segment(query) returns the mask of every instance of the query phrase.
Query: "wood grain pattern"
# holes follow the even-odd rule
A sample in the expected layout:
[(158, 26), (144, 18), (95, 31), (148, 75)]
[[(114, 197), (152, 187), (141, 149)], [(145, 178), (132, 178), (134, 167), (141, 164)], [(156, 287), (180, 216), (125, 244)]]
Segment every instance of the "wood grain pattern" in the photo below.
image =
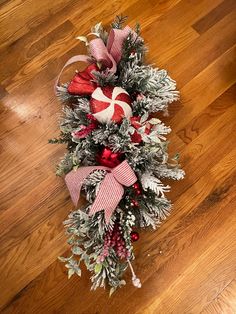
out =
[[(226, 314), (236, 313), (236, 200), (235, 145), (236, 119), (235, 34), (236, 2), (229, 0), (144, 0), (117, 1), (47, 0), (38, 1), (28, 0), (0, 0), (0, 27), (1, 31), (0, 46), (0, 149), (1, 169), (0, 176), (1, 188), (0, 223), (0, 308), (2, 313), (43, 313), (104, 314), (108, 313), (147, 314), (157, 313)], [(139, 241), (135, 246), (136, 259), (134, 265), (143, 283), (142, 289), (136, 290), (129, 281), (130, 273), (125, 274), (128, 284), (110, 299), (104, 290), (89, 291), (89, 273), (84, 269), (82, 279), (74, 277), (67, 281), (65, 266), (56, 260), (58, 255), (66, 254), (67, 248), (62, 222), (73, 207), (63, 180), (54, 176), (55, 164), (65, 151), (65, 147), (48, 145), (46, 140), (58, 134), (57, 120), (61, 108), (54, 95), (53, 86), (57, 73), (68, 58), (85, 50), (82, 44), (75, 40), (76, 36), (86, 34), (94, 23), (102, 20), (107, 26), (116, 14), (128, 14), (131, 27), (138, 20), (143, 26), (143, 35), (149, 46), (147, 61), (167, 69), (178, 84), (182, 100), (170, 106), (170, 116), (162, 118), (174, 130), (170, 136), (170, 155), (180, 152), (182, 165), (187, 175), (185, 180), (172, 183), (172, 190), (169, 195), (174, 205), (172, 214), (157, 232), (141, 232)], [(64, 78), (74, 72), (72, 68)]]

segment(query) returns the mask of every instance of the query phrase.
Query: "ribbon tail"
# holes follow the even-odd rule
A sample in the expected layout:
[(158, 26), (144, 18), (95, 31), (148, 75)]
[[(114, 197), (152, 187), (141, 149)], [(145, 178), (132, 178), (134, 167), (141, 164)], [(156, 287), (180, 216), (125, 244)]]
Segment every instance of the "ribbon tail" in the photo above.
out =
[(80, 193), (83, 183), (84, 179), (93, 171), (98, 169), (105, 170), (109, 170), (109, 168), (108, 167), (98, 166), (90, 166), (88, 167), (82, 167), (75, 171), (73, 170), (68, 173), (65, 177), (65, 181), (70, 194), (72, 200), (75, 206), (77, 206), (78, 201), (80, 197)]
[(104, 210), (105, 214), (105, 220), (106, 224), (108, 224), (113, 213), (121, 200), (124, 193), (124, 189), (122, 185), (115, 179), (112, 173), (108, 173), (103, 180), (100, 185), (98, 193), (96, 198), (93, 204), (90, 209), (89, 214), (90, 216), (102, 210)]

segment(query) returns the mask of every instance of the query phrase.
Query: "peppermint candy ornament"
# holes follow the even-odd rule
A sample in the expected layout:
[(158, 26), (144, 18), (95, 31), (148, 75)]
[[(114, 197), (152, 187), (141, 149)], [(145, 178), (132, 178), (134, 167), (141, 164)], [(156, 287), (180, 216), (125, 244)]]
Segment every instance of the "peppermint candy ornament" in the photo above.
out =
[(132, 115), (132, 110), (130, 106), (131, 102), (131, 99), (129, 95), (123, 88), (119, 87), (112, 87), (108, 86), (106, 87), (97, 87), (91, 95), (90, 104), (93, 115), (100, 123), (106, 123), (108, 124), (112, 122), (120, 123), (124, 117), (129, 119)]

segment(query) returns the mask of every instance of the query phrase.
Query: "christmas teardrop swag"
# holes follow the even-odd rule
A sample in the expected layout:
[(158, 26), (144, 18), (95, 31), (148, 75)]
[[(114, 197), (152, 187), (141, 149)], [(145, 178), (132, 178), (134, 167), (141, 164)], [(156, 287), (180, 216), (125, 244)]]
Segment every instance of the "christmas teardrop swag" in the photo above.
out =
[[(72, 255), (66, 258), (59, 258), (67, 264), (69, 277), (74, 274), (81, 275), (80, 262), (84, 261), (85, 265), (92, 273), (92, 289), (109, 284), (112, 292), (126, 283), (121, 277), (128, 265), (131, 269), (133, 285), (141, 288), (141, 283), (134, 273), (131, 263), (134, 258), (133, 243), (139, 239), (138, 229), (149, 227), (155, 228), (169, 215), (171, 204), (164, 194), (171, 188), (161, 182), (162, 178), (178, 180), (183, 178), (185, 172), (180, 169), (176, 159), (168, 160), (166, 135), (172, 130), (159, 120), (161, 112), (167, 113), (168, 105), (179, 97), (175, 82), (170, 78), (165, 70), (159, 70), (144, 64), (144, 54), (146, 50), (143, 40), (140, 36), (139, 26), (134, 30), (127, 26), (122, 29), (124, 18), (117, 16), (108, 35), (100, 23), (92, 28), (92, 34), (97, 37), (89, 42), (86, 37), (77, 37), (89, 47), (88, 56), (80, 55), (71, 58), (65, 66), (80, 61), (88, 63), (85, 70), (76, 73), (69, 83), (60, 85), (58, 79), (56, 85), (57, 95), (63, 104), (63, 115), (60, 126), (61, 134), (60, 139), (51, 139), (51, 143), (66, 143), (68, 151), (57, 167), (57, 175), (65, 175), (65, 180), (73, 202), (76, 206), (82, 189), (88, 202), (85, 207), (72, 212), (64, 223), (67, 228)], [(158, 118), (153, 118), (153, 113), (157, 113)]]

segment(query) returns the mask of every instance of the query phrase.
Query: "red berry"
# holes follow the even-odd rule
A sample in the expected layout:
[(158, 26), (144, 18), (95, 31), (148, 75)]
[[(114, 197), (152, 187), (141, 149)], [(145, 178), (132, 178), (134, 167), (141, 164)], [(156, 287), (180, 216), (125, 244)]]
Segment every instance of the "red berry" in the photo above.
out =
[(139, 205), (139, 203), (134, 199), (132, 199), (130, 204), (132, 208), (133, 207), (138, 207)]
[(135, 231), (132, 231), (130, 235), (131, 237), (131, 241), (134, 242), (138, 241), (139, 237), (139, 233)]
[(136, 190), (141, 188), (140, 187), (139, 182), (138, 184), (137, 182), (133, 184), (133, 188)]

